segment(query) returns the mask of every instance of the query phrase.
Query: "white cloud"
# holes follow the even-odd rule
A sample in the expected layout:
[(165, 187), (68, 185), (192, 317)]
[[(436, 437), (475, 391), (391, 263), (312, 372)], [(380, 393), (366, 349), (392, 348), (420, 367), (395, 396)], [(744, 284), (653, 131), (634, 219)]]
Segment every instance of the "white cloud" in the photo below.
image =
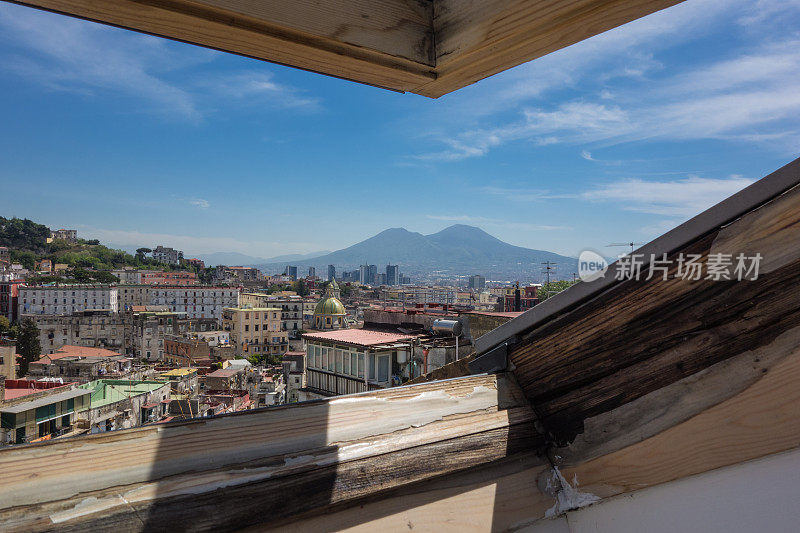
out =
[(219, 53), (198, 47), (179, 45), (163, 39), (23, 7), (2, 3), (0, 7), (0, 43), (4, 44), (0, 62), (0, 69), (22, 76), (51, 90), (88, 95), (102, 94), (127, 97), (141, 103), (138, 107), (145, 111), (197, 122), (217, 107), (234, 105), (273, 109), (317, 109), (320, 99), (304, 95), (290, 86), (276, 82), (272, 73), (264, 71), (268, 66), (258, 63), (258, 70), (220, 73), (199, 78), (191, 75), (191, 67), (213, 61)]
[(666, 181), (647, 181), (640, 179), (624, 179), (612, 182), (584, 192), (579, 197), (585, 200), (596, 202), (610, 202), (625, 210), (685, 219), (695, 215), (716, 204), (755, 181), (739, 176), (733, 176), (723, 179), (715, 179), (690, 176), (690, 177)]
[(591, 152), (590, 152), (586, 150), (582, 150), (580, 155), (581, 155), (582, 158), (587, 160), (590, 161), (594, 161)]
[(269, 72), (245, 72), (229, 73), (210, 79), (203, 80), (199, 86), (216, 94), (246, 102), (250, 105), (258, 105), (276, 108), (288, 108), (310, 110), (317, 110), (322, 102), (319, 98), (303, 95), (301, 91), (287, 85), (276, 82), (273, 74)]
[(202, 199), (196, 198), (198, 199), (194, 199), (190, 200), (190, 204), (203, 209), (211, 207), (209, 201)]
[(307, 253), (324, 248), (317, 243), (300, 242), (260, 241), (247, 241), (226, 237), (202, 236), (198, 237), (194, 236), (108, 229), (88, 227), (81, 230), (81, 234), (89, 238), (99, 239), (101, 242), (133, 247), (146, 246), (151, 247), (159, 244), (174, 247), (191, 254), (221, 252), (237, 252), (251, 255), (268, 257), (277, 255), (297, 253)]
[[(669, 65), (669, 71), (655, 57), (658, 52), (703, 37), (705, 31), (717, 31), (722, 24), (744, 23), (743, 18), (759, 12), (744, 0), (689, 1), (592, 38), (495, 77), (500, 81), (490, 81), (461, 102), (476, 112), (452, 114), (450, 121), (440, 120), (435, 123), (449, 125), (439, 137), (446, 149), (421, 155), (424, 159), (449, 161), (482, 156), (507, 143), (526, 141), (537, 145), (602, 143), (606, 145), (650, 139), (673, 140), (714, 139), (762, 144), (772, 150), (795, 153), (800, 144), (796, 118), (800, 113), (800, 92), (795, 89), (800, 82), (800, 44), (793, 33), (775, 33), (767, 30), (774, 21), (764, 17), (746, 19), (751, 42), (724, 52), (725, 56), (710, 62), (698, 54), (689, 61)], [(789, 6), (775, 0), (761, 0), (759, 10), (800, 16), (800, 0)], [(570, 96), (544, 104), (542, 96), (557, 89)], [(464, 116), (473, 118), (474, 123), (466, 126)], [(576, 89), (584, 92), (584, 96), (574, 97)]]

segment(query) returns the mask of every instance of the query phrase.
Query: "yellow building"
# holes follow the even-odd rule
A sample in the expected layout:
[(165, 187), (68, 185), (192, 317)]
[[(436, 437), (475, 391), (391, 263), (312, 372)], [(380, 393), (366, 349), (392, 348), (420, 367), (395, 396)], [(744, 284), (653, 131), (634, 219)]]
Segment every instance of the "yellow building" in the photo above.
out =
[(222, 328), (230, 333), (230, 341), (235, 347), (237, 356), (258, 355), (281, 355), (288, 350), (288, 333), (281, 329), (282, 309), (267, 307), (242, 307), (238, 308), (224, 308), (222, 315)]

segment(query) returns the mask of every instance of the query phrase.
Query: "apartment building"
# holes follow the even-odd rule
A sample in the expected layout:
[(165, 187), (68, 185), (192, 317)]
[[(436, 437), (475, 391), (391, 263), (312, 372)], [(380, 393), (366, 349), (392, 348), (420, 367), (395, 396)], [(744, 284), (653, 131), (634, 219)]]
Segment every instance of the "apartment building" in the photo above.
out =
[(115, 286), (102, 284), (86, 284), (82, 285), (63, 285), (18, 287), (18, 315), (29, 314), (70, 315), (74, 313), (91, 309), (105, 309), (114, 312), (118, 312), (118, 291)]
[(151, 304), (151, 285), (138, 284), (123, 284), (117, 285), (118, 297), (118, 308), (120, 312), (131, 311), (134, 306), (145, 306)]
[(87, 310), (76, 312), (70, 315), (42, 315), (28, 314), (21, 317), (32, 319), (39, 329), (39, 340), (43, 353), (52, 354), (64, 345), (71, 345), (87, 347), (102, 348), (124, 352), (128, 343), (126, 341), (125, 319), (123, 315), (106, 310)]
[(159, 245), (152, 251), (152, 255), (155, 260), (161, 263), (176, 265), (179, 265), (183, 259), (183, 252), (172, 248)]
[(398, 301), (408, 304), (427, 304), (431, 303), (451, 305), (455, 304), (457, 299), (457, 290), (452, 287), (426, 286), (407, 286), (400, 288), (385, 288), (381, 290), (380, 297), (383, 300)]
[(281, 328), (281, 309), (268, 307), (238, 307), (224, 309), (222, 319), (222, 329), (230, 333), (231, 342), (235, 347), (237, 356), (258, 355), (281, 355), (288, 351), (288, 333)]
[(9, 280), (7, 281), (0, 281), (0, 316), (5, 316), (11, 322), (17, 321), (19, 288), (24, 284), (24, 280)]
[(236, 282), (255, 281), (263, 278), (263, 274), (257, 268), (240, 266), (228, 266), (220, 265), (216, 267), (215, 274), (215, 280), (226, 283)]
[[(243, 307), (264, 307), (281, 309), (281, 329), (287, 332), (290, 338), (296, 338), (298, 332), (303, 329), (304, 315), (304, 299), (299, 296), (280, 296), (270, 295), (263, 293), (242, 293), (240, 297), (240, 305)], [(311, 311), (313, 314), (313, 307)]]
[(51, 231), (50, 237), (47, 242), (51, 242), (56, 239), (74, 243), (77, 242), (77, 230), (71, 229), (60, 229)]
[(183, 312), (190, 318), (214, 318), (219, 320), (222, 316), (223, 309), (227, 307), (239, 307), (239, 289), (235, 287), (207, 286), (184, 287), (174, 286), (153, 286), (150, 292), (150, 300), (149, 305), (165, 305), (175, 312)]
[(139, 282), (143, 284), (154, 285), (185, 286), (196, 285), (198, 282), (195, 272), (171, 271), (172, 272), (142, 270), (139, 274), (140, 278)]

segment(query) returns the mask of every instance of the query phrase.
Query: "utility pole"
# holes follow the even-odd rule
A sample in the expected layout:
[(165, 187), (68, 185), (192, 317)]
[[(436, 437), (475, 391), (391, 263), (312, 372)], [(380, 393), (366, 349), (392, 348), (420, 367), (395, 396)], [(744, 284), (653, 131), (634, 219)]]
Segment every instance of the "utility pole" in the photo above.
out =
[(549, 298), (550, 286), (550, 271), (555, 270), (555, 266), (558, 264), (550, 261), (547, 261), (540, 264), (545, 265), (544, 270), (545, 275), (546, 273), (546, 287), (547, 285), (546, 293)]

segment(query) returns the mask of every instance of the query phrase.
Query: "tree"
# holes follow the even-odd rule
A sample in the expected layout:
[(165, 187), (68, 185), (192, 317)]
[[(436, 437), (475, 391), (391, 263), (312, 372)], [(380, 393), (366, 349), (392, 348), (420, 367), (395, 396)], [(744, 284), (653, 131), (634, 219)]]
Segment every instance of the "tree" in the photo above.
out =
[(11, 330), (11, 326), (10, 322), (8, 318), (4, 316), (0, 316), (0, 335), (7, 335)]
[(141, 260), (145, 259), (146, 254), (148, 254), (152, 252), (152, 250), (148, 248), (144, 247), (136, 249), (136, 257)]
[(559, 280), (543, 284), (542, 288), (539, 292), (539, 298), (541, 302), (563, 291), (579, 281), (565, 280)]
[(19, 331), (16, 346), (16, 350), (19, 356), (19, 376), (24, 377), (28, 372), (28, 368), (30, 363), (38, 359), (42, 351), (39, 339), (39, 330), (34, 321), (27, 317), (23, 322)]
[(292, 283), (292, 290), (296, 292), (300, 296), (308, 296), (309, 292), (308, 288), (304, 280), (298, 280)]

